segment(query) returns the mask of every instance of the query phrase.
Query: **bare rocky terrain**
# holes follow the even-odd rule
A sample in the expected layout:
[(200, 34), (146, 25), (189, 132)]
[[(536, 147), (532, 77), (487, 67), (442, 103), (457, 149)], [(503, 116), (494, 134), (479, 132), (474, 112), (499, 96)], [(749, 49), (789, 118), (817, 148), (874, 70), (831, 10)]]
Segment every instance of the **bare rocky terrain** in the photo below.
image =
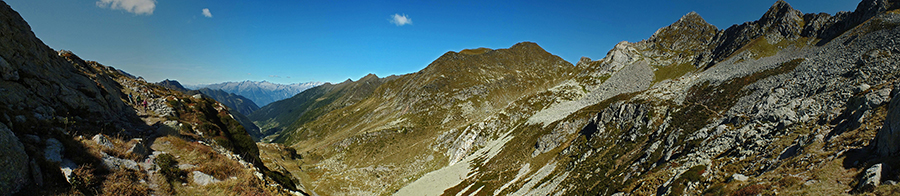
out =
[[(199, 94), (191, 95), (152, 83), (96, 62), (85, 61), (67, 51), (54, 51), (39, 41), (18, 14), (5, 5), (0, 10), (0, 92), (0, 155), (4, 169), (0, 176), (0, 193), (39, 194), (122, 194), (140, 191), (161, 194), (423, 195), (895, 195), (900, 194), (900, 146), (900, 46), (900, 2), (893, 0), (863, 0), (854, 11), (831, 14), (802, 12), (779, 0), (757, 20), (720, 29), (706, 22), (698, 13), (688, 13), (641, 42), (620, 42), (601, 60), (583, 58), (574, 65), (544, 50), (536, 43), (522, 42), (505, 49), (478, 48), (447, 52), (419, 72), (381, 78), (372, 74), (358, 80), (318, 86), (255, 110), (247, 117), (261, 129), (257, 132), (248, 131), (224, 104)], [(148, 103), (134, 101), (135, 94)]]

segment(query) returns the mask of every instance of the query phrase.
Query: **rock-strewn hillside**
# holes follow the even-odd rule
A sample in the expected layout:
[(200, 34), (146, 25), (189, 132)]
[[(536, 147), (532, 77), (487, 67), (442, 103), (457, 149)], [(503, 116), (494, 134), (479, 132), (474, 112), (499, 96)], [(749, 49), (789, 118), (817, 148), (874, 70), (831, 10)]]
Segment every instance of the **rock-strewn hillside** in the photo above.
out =
[(302, 169), (287, 168), (307, 187), (320, 194), (383, 195), (469, 195), (473, 194), (502, 195), (726, 195), (786, 194), (793, 195), (832, 195), (873, 191), (877, 194), (897, 194), (897, 171), (896, 152), (892, 102), (899, 87), (897, 38), (900, 33), (900, 3), (894, 1), (864, 0), (854, 12), (804, 14), (779, 0), (759, 20), (720, 29), (705, 22), (697, 13), (690, 13), (641, 42), (620, 42), (605, 58), (595, 61), (584, 58), (573, 68), (530, 42), (499, 50), (481, 49), (448, 52), (426, 68), (381, 84), (370, 96), (300, 123), (298, 127), (284, 130), (281, 137), (304, 157), (302, 162), (266, 162), (270, 165), (297, 166)]
[(264, 166), (257, 145), (247, 132), (221, 103), (199, 95), (192, 96), (136, 78), (120, 70), (91, 61), (85, 61), (68, 51), (54, 51), (38, 40), (22, 17), (4, 2), (0, 2), (0, 98), (0, 165), (0, 195), (22, 194), (29, 195), (85, 194), (116, 195), (178, 194), (191, 195), (207, 195), (225, 192), (253, 195), (304, 193), (292, 191), (298, 189), (284, 170), (270, 170)]

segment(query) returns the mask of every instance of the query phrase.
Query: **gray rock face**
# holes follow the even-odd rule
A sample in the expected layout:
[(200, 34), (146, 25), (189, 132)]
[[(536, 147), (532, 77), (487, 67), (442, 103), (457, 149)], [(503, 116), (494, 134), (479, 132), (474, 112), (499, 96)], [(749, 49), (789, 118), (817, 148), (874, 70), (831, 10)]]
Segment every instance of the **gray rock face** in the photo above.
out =
[(4, 124), (0, 123), (0, 169), (0, 195), (10, 195), (17, 192), (25, 185), (29, 182), (29, 159), (25, 152), (23, 144), (18, 139)]
[(150, 152), (149, 151), (148, 149), (142, 141), (138, 139), (133, 139), (138, 141), (132, 145), (127, 151), (127, 153), (131, 153), (144, 157), (148, 156)]
[(18, 71), (13, 68), (6, 60), (1, 57), (0, 58), (0, 77), (4, 80), (14, 81), (19, 79), (19, 76)]
[(859, 191), (866, 192), (874, 190), (874, 188), (880, 185), (882, 176), (883, 168), (882, 164), (880, 163), (872, 166), (865, 170), (865, 172), (863, 176), (860, 180), (857, 190)]
[(199, 171), (194, 171), (190, 174), (192, 174), (192, 183), (202, 186), (205, 186), (209, 184), (220, 182), (221, 180), (216, 179), (215, 177), (211, 176)]
[(881, 130), (875, 135), (875, 150), (878, 155), (883, 156), (891, 156), (900, 154), (900, 96), (896, 96), (900, 91), (900, 86), (895, 86), (893, 92), (894, 96), (891, 99), (887, 116)]
[(58, 163), (62, 162), (62, 153), (64, 149), (61, 142), (53, 138), (50, 138), (45, 141), (46, 145), (46, 146), (44, 150), (44, 155), (45, 159), (49, 161)]
[(136, 162), (132, 160), (124, 159), (119, 158), (111, 156), (105, 153), (101, 152), (101, 157), (103, 164), (104, 167), (111, 170), (116, 170), (124, 168), (139, 171), (140, 169), (140, 165)]

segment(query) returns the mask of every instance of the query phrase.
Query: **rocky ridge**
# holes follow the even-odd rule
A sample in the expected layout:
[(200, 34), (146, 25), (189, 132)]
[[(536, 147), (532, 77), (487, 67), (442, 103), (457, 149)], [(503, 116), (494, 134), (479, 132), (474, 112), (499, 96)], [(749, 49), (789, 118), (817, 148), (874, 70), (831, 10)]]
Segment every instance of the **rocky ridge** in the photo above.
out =
[[(255, 143), (220, 102), (200, 96), (191, 96), (178, 91), (147, 82), (117, 69), (92, 61), (86, 61), (69, 51), (54, 51), (37, 39), (25, 21), (8, 5), (0, 2), (0, 92), (0, 114), (0, 153), (3, 157), (0, 166), (6, 168), (0, 175), (0, 195), (23, 194), (100, 194), (123, 195), (164, 194), (211, 194), (224, 188), (183, 185), (179, 182), (200, 179), (202, 175), (187, 174), (199, 172), (219, 179), (218, 184), (244, 188), (227, 191), (244, 194), (304, 194), (280, 171), (272, 171), (264, 166)], [(196, 166), (183, 169), (175, 166), (180, 162)]]

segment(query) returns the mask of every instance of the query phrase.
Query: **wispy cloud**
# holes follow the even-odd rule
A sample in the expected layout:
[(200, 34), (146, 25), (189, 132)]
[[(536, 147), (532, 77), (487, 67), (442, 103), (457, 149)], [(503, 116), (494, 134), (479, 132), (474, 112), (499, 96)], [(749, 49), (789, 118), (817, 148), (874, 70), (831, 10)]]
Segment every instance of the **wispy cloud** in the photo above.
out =
[(280, 76), (276, 75), (269, 75), (269, 77), (274, 78), (282, 78)]
[(212, 15), (208, 8), (204, 8), (203, 10), (202, 8), (202, 12), (203, 16), (207, 17), (208, 18), (212, 18)]
[(114, 10), (122, 10), (139, 15), (145, 14), (148, 15), (152, 15), (155, 8), (156, 0), (98, 0), (96, 3), (97, 6), (103, 8), (108, 8)]
[(397, 26), (401, 26), (409, 24), (412, 24), (412, 20), (405, 14), (401, 15), (399, 14), (396, 14), (392, 15), (391, 23), (396, 25)]

